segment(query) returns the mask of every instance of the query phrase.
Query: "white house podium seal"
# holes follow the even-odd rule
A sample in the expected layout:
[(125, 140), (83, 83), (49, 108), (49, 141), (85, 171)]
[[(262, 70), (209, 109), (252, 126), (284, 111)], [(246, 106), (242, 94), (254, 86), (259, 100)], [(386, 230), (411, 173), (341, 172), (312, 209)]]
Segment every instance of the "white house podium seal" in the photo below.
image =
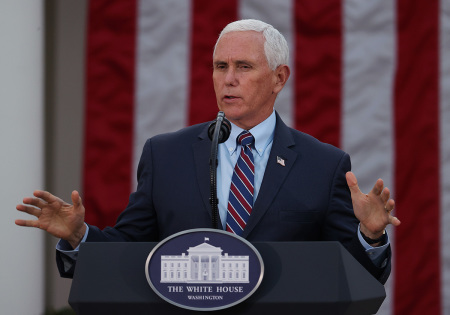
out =
[(175, 234), (163, 240), (150, 252), (145, 265), (145, 272), (149, 284), (156, 294), (169, 303), (187, 309), (201, 311), (210, 311), (224, 309), (240, 303), (252, 295), (258, 288), (262, 280), (264, 272), (264, 265), (260, 254), (252, 244), (240, 237), (226, 231), (210, 229), (192, 229)]

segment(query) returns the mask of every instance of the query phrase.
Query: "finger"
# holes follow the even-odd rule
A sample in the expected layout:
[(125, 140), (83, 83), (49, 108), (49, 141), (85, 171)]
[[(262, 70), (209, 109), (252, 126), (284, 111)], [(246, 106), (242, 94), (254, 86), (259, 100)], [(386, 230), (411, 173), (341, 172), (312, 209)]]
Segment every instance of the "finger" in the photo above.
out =
[(390, 212), (394, 209), (395, 205), (395, 201), (392, 199), (391, 199), (387, 201), (385, 205), (385, 209), (389, 212)]
[(74, 206), (78, 208), (78, 207), (82, 206), (82, 201), (78, 191), (74, 190), (71, 195), (72, 202)]
[(30, 227), (40, 228), (39, 227), (39, 222), (36, 220), (27, 220), (17, 219), (16, 221), (15, 219), (15, 224), (19, 226)]
[(393, 216), (389, 216), (389, 223), (393, 225), (394, 226), (398, 226), (402, 223), (401, 222), (398, 218)]
[(21, 205), (17, 205), (16, 208), (19, 211), (27, 213), (34, 216), (39, 217), (41, 214), (41, 210), (37, 208), (29, 206)]
[(48, 204), (48, 203), (39, 198), (29, 197), (27, 197), (23, 199), (23, 203), (29, 205), (31, 205), (37, 207), (41, 209)]
[(381, 194), (383, 190), (383, 181), (382, 179), (378, 179), (375, 184), (371, 191), (371, 193), (377, 195), (377, 196)]
[(386, 204), (390, 197), (390, 191), (386, 186), (382, 191), (380, 196), (383, 202)]
[(360, 191), (356, 177), (353, 173), (349, 171), (349, 172), (346, 173), (347, 186), (348, 185), (352, 195), (356, 193), (361, 193), (361, 191)]
[(61, 199), (57, 197), (46, 191), (36, 190), (33, 194), (34, 196), (43, 200), (47, 202), (47, 203), (51, 203), (57, 201), (62, 201)]

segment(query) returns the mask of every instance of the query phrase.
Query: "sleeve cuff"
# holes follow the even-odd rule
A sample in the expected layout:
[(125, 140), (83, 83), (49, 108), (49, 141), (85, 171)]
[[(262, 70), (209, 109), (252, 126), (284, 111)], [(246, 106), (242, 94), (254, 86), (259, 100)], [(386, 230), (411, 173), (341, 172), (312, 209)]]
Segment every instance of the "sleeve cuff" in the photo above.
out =
[[(68, 242), (62, 239), (60, 239), (56, 246), (56, 250), (64, 254), (72, 259), (76, 260), (78, 253), (79, 249), (79, 245), (74, 250)], [(85, 222), (86, 227), (86, 231), (80, 243), (80, 244), (86, 241), (87, 236), (89, 231), (89, 227)]]
[(368, 256), (376, 266), (380, 267), (384, 267), (385, 266), (387, 262), (386, 257), (386, 249), (389, 247), (390, 243), (389, 235), (386, 233), (387, 238), (385, 244), (381, 246), (377, 247), (373, 247), (366, 242), (363, 238), (360, 231), (360, 227), (358, 224), (358, 238), (360, 242), (364, 248)]

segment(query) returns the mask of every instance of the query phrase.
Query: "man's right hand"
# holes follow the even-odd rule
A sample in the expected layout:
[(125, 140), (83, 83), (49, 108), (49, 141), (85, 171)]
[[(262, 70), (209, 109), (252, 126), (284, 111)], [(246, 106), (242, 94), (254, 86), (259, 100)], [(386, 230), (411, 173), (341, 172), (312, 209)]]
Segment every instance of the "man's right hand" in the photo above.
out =
[(86, 226), (84, 223), (85, 209), (82, 203), (80, 195), (76, 190), (72, 192), (71, 197), (73, 205), (66, 203), (61, 199), (45, 191), (38, 190), (33, 193), (34, 197), (28, 197), (23, 199), (23, 203), (16, 206), (17, 211), (25, 212), (36, 217), (36, 220), (23, 220), (19, 219), (14, 222), (19, 226), (34, 227), (44, 230), (56, 237), (66, 240), (75, 249), (81, 241), (86, 231)]

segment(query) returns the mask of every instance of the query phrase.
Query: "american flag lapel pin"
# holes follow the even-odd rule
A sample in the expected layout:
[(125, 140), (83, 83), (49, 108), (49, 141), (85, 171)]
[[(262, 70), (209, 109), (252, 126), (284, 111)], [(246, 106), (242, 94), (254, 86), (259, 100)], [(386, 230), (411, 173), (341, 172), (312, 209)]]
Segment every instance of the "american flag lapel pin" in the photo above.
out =
[(282, 158), (278, 156), (277, 157), (277, 163), (283, 166), (285, 166), (285, 160)]

